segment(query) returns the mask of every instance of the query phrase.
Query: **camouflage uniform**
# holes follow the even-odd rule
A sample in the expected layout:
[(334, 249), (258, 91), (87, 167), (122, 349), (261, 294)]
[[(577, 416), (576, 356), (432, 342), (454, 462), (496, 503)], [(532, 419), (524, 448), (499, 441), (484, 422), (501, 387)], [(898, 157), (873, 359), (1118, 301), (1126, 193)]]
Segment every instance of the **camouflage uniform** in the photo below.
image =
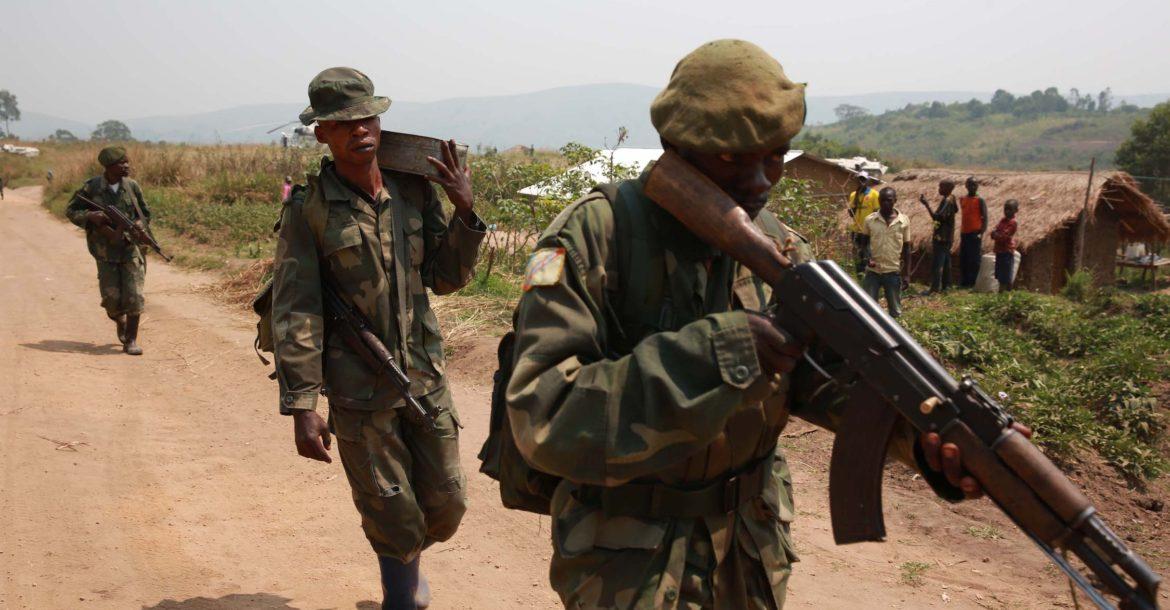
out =
[[(71, 222), (85, 229), (89, 251), (96, 261), (101, 299), (101, 304), (111, 319), (126, 315), (140, 315), (144, 308), (144, 286), (146, 267), (146, 260), (139, 246), (132, 244), (121, 235), (94, 225), (88, 221), (87, 214), (93, 209), (75, 197), (70, 202), (65, 212)], [(149, 224), (151, 214), (137, 182), (130, 178), (122, 178), (116, 193), (103, 174), (92, 178), (85, 183), (80, 192), (87, 197), (116, 207), (131, 219)]]
[[(383, 170), (383, 189), (374, 201), (347, 186), (326, 159), (318, 176), (311, 177), (304, 200), (294, 196), (284, 207), (277, 246), (273, 301), (273, 331), (282, 413), (313, 409), (323, 386), (329, 397), (331, 427), (339, 441), (339, 451), (366, 534), (377, 554), (409, 562), (428, 544), (452, 537), (465, 510), (465, 482), (458, 455), (458, 418), (445, 383), (441, 334), (425, 289), (441, 295), (460, 289), (471, 278), (485, 227), (477, 216), (470, 227), (457, 218), (447, 221), (434, 189), (421, 177)], [(387, 378), (376, 374), (336, 335), (324, 326), (320, 285), (328, 277), (341, 295), (365, 315), (385, 344), (405, 363), (416, 396), (425, 397), (444, 408), (435, 434), (426, 433), (403, 414), (403, 401)]]
[[(796, 561), (788, 530), (794, 517), (790, 473), (776, 440), (791, 414), (833, 430), (845, 406), (841, 396), (803, 361), (792, 374), (769, 377), (762, 372), (744, 309), (759, 310), (781, 296), (733, 260), (708, 246), (642, 193), (646, 173), (637, 180), (623, 182), (609, 198), (595, 193), (569, 206), (542, 235), (526, 275), (526, 291), (518, 305), (515, 367), (506, 392), (507, 412), (518, 450), (533, 467), (562, 478), (551, 501), (553, 555), (549, 579), (567, 608), (777, 609), (783, 605), (792, 562)], [(689, 113), (651, 112), (656, 126), (668, 142), (684, 141), (691, 150), (771, 150), (796, 134), (803, 111), (803, 90), (789, 87), (800, 103), (769, 90), (755, 96), (727, 95), (731, 129), (711, 129), (717, 123), (688, 108)], [(769, 62), (760, 78), (740, 79), (740, 86), (765, 89), (788, 83), (773, 60), (752, 44), (743, 63), (741, 41), (722, 41), (714, 48), (737, 64)], [(765, 210), (754, 221), (779, 247), (794, 246), (790, 255), (797, 264), (812, 257), (807, 243)], [(912, 465), (915, 434), (905, 421), (890, 441), (890, 455)], [(728, 87), (727, 70), (708, 57), (694, 90)], [(775, 106), (752, 116), (735, 105), (764, 102), (772, 96)], [(703, 135), (728, 137), (715, 143), (685, 140)], [(690, 104), (676, 95), (673, 104)]]

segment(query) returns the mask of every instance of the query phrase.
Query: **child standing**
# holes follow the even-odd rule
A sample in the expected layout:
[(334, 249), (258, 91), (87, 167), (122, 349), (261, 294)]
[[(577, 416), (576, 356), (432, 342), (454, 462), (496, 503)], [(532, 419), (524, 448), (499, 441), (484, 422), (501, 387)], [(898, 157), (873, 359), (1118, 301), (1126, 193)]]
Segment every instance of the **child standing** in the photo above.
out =
[(995, 263), (994, 275), (999, 284), (999, 292), (1011, 291), (1014, 278), (1013, 270), (1016, 247), (1016, 242), (1014, 238), (1018, 228), (1018, 224), (1015, 218), (1019, 206), (1017, 200), (1011, 199), (1004, 204), (1004, 216), (993, 231), (991, 235), (994, 243)]

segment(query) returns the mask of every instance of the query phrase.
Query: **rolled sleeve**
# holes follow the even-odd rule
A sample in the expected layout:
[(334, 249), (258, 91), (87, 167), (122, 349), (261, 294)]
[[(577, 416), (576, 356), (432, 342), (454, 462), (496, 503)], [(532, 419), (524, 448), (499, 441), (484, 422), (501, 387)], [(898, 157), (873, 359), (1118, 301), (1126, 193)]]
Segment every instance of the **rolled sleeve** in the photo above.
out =
[(318, 400), (319, 392), (291, 391), (285, 391), (280, 400), (280, 413), (284, 415), (289, 415), (301, 411), (315, 411)]

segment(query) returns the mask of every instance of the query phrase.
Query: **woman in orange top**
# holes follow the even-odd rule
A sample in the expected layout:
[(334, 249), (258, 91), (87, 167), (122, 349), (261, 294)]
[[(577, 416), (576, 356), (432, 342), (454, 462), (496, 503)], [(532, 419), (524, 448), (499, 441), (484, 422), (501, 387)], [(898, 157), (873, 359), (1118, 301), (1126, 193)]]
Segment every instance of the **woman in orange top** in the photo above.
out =
[(977, 193), (978, 184), (974, 177), (969, 177), (965, 184), (969, 195), (960, 198), (960, 213), (961, 217), (960, 238), (960, 285), (969, 288), (974, 287), (978, 277), (982, 254), (982, 238), (988, 224), (988, 215), (986, 203)]

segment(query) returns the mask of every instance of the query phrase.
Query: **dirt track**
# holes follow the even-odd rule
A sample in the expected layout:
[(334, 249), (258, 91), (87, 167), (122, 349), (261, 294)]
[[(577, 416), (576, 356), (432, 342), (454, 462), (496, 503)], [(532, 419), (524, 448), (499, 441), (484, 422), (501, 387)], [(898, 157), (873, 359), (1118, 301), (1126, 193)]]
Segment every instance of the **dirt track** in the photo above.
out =
[[(80, 231), (53, 218), (39, 206), (39, 188), (9, 190), (0, 210), (0, 440), (0, 608), (141, 608), (177, 610), (375, 608), (379, 593), (375, 563), (359, 527), (341, 467), (310, 462), (294, 455), (289, 420), (276, 414), (276, 387), (252, 352), (253, 319), (221, 305), (201, 290), (214, 279), (150, 260), (141, 359), (123, 356), (98, 302), (94, 267)], [(1028, 543), (985, 503), (954, 509), (933, 499), (918, 485), (887, 487), (888, 543), (838, 547), (832, 544), (824, 493), (827, 434), (797, 425), (785, 433), (796, 478), (798, 520), (793, 530), (801, 557), (791, 584), (789, 608), (1071, 607), (1065, 584)], [(454, 397), (466, 423), (462, 454), (470, 483), (470, 510), (456, 539), (429, 550), (422, 563), (434, 590), (434, 608), (559, 608), (547, 583), (548, 519), (502, 509), (492, 483), (477, 472), (474, 456), (486, 432), (492, 341), (485, 337), (457, 354), (451, 368)], [(913, 560), (925, 566), (919, 587), (904, 583), (902, 565)], [(967, 528), (985, 521), (993, 523), (1003, 539), (973, 537)], [(894, 468), (889, 476), (907, 477), (906, 471)]]

